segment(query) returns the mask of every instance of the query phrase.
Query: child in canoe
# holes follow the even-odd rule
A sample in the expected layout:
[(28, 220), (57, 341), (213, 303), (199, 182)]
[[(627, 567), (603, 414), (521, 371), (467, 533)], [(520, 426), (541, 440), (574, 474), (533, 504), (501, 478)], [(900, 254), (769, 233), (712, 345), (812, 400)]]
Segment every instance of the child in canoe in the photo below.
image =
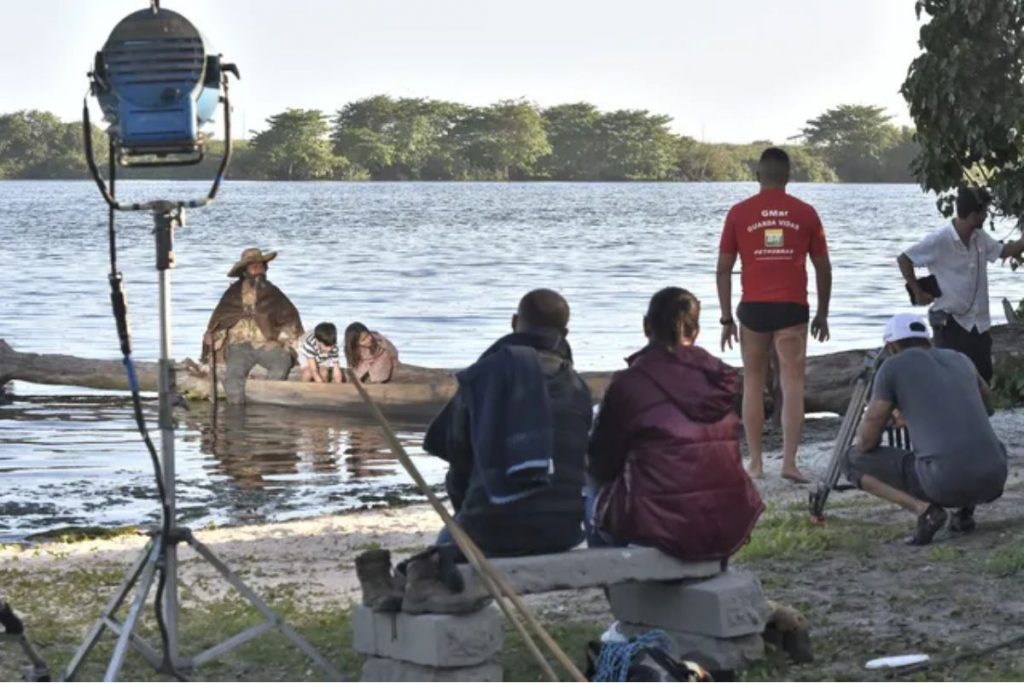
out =
[(327, 322), (322, 322), (315, 327), (313, 332), (304, 337), (299, 348), (299, 360), (301, 367), (301, 378), (303, 382), (313, 382), (320, 383), (345, 381), (340, 365), (340, 359), (337, 341), (337, 330), (334, 324)]
[(346, 362), (362, 383), (384, 383), (389, 382), (398, 363), (398, 351), (388, 339), (378, 332), (369, 330), (362, 322), (354, 322), (345, 329), (344, 348)]

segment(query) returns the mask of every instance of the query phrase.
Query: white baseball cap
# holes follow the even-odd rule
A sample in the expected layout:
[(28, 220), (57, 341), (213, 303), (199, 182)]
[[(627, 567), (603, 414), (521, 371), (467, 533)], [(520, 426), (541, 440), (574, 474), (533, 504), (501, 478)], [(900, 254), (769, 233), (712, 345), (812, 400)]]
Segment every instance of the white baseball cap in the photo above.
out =
[(883, 338), (884, 343), (890, 343), (912, 338), (926, 339), (930, 338), (928, 325), (922, 317), (913, 313), (901, 313), (895, 315), (887, 322)]

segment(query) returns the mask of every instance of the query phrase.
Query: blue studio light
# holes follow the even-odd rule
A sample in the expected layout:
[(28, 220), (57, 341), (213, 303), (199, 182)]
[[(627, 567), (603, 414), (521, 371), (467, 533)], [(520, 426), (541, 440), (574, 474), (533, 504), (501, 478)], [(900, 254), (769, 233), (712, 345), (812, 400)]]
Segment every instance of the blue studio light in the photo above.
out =
[[(188, 19), (153, 2), (151, 7), (130, 14), (115, 26), (102, 50), (96, 54), (91, 84), (108, 126), (107, 132), (123, 164), (132, 156), (165, 157), (172, 155), (193, 155), (183, 161), (179, 156), (167, 163), (194, 163), (201, 159), (205, 136), (202, 127), (212, 121), (221, 98), (222, 76), (221, 57)], [(224, 65), (224, 69), (235, 73), (233, 65)]]

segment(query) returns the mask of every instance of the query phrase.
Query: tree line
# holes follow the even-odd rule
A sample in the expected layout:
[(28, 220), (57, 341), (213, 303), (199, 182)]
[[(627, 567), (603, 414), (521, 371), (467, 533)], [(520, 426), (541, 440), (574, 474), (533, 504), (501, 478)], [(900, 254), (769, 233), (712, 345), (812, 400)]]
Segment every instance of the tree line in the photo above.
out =
[[(758, 156), (772, 141), (755, 141), (748, 144), (707, 143), (670, 131), (670, 117), (643, 110), (602, 111), (590, 103), (571, 103), (542, 108), (523, 100), (504, 100), (482, 108), (426, 98), (395, 98), (379, 95), (346, 104), (332, 115), (316, 109), (288, 109), (269, 118), (266, 127), (247, 141), (235, 141), (230, 177), (237, 179), (284, 180), (396, 180), (731, 181), (753, 180)], [(917, 152), (913, 130), (896, 126), (881, 107), (841, 104), (806, 122), (798, 136), (782, 144), (792, 156), (794, 181), (821, 182), (912, 182), (910, 165)], [(85, 178), (82, 123), (64, 123), (52, 113), (30, 110), (0, 115), (0, 178)], [(221, 147), (214, 141), (203, 164), (190, 167), (127, 170), (126, 178), (206, 178), (212, 176)], [(97, 129), (92, 132), (97, 159), (106, 161), (106, 137)]]

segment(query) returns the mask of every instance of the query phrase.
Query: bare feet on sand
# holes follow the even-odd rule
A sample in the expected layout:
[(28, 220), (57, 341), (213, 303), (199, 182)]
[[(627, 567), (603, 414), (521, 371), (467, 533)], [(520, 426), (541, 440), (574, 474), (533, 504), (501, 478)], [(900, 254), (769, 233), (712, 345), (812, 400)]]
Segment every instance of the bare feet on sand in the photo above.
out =
[(799, 469), (795, 468), (791, 469), (784, 469), (781, 474), (782, 478), (799, 484), (807, 484), (811, 482)]
[(753, 479), (757, 480), (761, 480), (765, 478), (763, 467), (761, 463), (756, 464), (752, 464), (748, 465), (747, 470), (748, 475)]

